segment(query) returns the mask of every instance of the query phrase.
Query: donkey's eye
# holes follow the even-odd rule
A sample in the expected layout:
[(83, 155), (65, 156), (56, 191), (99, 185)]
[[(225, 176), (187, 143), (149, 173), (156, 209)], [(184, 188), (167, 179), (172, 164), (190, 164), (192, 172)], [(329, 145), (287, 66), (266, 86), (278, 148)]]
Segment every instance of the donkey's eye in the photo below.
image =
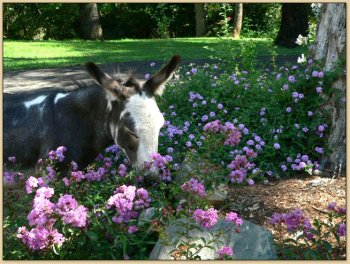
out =
[(130, 135), (136, 138), (137, 139), (138, 139), (140, 138), (136, 135), (137, 134), (127, 128), (125, 128), (125, 131)]

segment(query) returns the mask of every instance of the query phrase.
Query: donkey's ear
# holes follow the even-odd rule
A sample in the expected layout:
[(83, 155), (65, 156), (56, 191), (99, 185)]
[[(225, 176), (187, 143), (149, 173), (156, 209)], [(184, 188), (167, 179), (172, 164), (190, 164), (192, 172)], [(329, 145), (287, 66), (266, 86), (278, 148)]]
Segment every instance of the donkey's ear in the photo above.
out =
[(93, 63), (88, 61), (85, 65), (88, 72), (95, 81), (102, 87), (109, 92), (114, 96), (120, 99), (124, 99), (125, 98), (122, 87), (120, 87), (119, 83), (112, 78), (107, 74), (101, 71), (99, 67)]
[(145, 82), (143, 90), (147, 93), (151, 95), (159, 95), (163, 92), (164, 85), (172, 76), (176, 69), (181, 59), (180, 56), (176, 55), (172, 57), (172, 58), (166, 66), (165, 66), (148, 80), (148, 81)]

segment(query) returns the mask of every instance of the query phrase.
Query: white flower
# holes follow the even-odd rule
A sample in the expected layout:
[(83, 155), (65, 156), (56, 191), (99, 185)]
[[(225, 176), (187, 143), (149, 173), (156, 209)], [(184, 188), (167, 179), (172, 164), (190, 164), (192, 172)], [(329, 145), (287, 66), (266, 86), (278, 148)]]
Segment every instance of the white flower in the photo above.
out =
[(303, 37), (300, 33), (296, 41), (294, 42), (298, 45), (307, 45), (308, 39), (308, 37)]
[(306, 63), (306, 58), (303, 53), (301, 57), (298, 57), (297, 62), (300, 64)]

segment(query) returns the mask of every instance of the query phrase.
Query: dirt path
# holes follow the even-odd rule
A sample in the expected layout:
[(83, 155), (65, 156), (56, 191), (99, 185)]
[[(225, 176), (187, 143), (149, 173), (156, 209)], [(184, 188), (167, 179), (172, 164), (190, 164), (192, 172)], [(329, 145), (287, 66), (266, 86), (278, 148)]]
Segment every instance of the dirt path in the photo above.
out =
[[(4, 74), (3, 86), (3, 91), (7, 93), (11, 93), (26, 92), (40, 89), (63, 88), (68, 90), (76, 88), (75, 82), (82, 82), (87, 84), (92, 82), (92, 80), (86, 71), (84, 65), (80, 65), (78, 66), (66, 67), (29, 70), (5, 71)], [(128, 74), (133, 71), (137, 78), (144, 79), (144, 75), (150, 71), (158, 68), (164, 63), (161, 61), (156, 61), (155, 69), (150, 67), (150, 61), (136, 61), (134, 62), (130, 62), (112, 63), (99, 65), (101, 69), (108, 73), (112, 73), (119, 70), (122, 77)], [(198, 65), (203, 65), (206, 63), (214, 63), (218, 62), (214, 60), (198, 59), (194, 59), (190, 60), (183, 60), (180, 65), (187, 65), (191, 63)], [(297, 56), (279, 56), (277, 59), (277, 65), (281, 65), (286, 62), (296, 63)], [(267, 56), (260, 56), (257, 60), (263, 64), (268, 64), (271, 58)]]

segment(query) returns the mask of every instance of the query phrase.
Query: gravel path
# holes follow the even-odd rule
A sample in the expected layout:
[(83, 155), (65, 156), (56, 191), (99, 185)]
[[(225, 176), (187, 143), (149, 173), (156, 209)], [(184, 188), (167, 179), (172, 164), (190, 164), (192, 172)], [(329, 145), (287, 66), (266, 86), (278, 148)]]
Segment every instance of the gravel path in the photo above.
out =
[[(3, 89), (4, 93), (17, 93), (28, 92), (40, 89), (64, 88), (68, 90), (76, 88), (76, 82), (82, 82), (88, 84), (93, 82), (89, 75), (87, 73), (83, 65), (78, 66), (58, 68), (54, 68), (29, 70), (21, 70), (4, 72)], [(142, 79), (144, 78), (144, 74), (151, 70), (150, 61), (136, 61), (134, 62), (127, 62), (103, 64), (100, 66), (102, 70), (108, 73), (112, 73), (119, 67), (120, 74), (123, 76), (128, 75), (132, 71), (136, 77)], [(203, 65), (206, 63), (215, 63), (215, 60), (195, 59), (191, 60), (183, 60), (181, 64), (182, 65), (193, 63), (197, 65)], [(277, 59), (277, 64), (281, 65), (287, 61), (296, 63), (297, 56), (279, 56)], [(266, 64), (270, 62), (270, 57), (264, 56), (258, 57), (258, 61)], [(160, 61), (156, 61), (156, 68), (158, 68), (164, 63)]]

